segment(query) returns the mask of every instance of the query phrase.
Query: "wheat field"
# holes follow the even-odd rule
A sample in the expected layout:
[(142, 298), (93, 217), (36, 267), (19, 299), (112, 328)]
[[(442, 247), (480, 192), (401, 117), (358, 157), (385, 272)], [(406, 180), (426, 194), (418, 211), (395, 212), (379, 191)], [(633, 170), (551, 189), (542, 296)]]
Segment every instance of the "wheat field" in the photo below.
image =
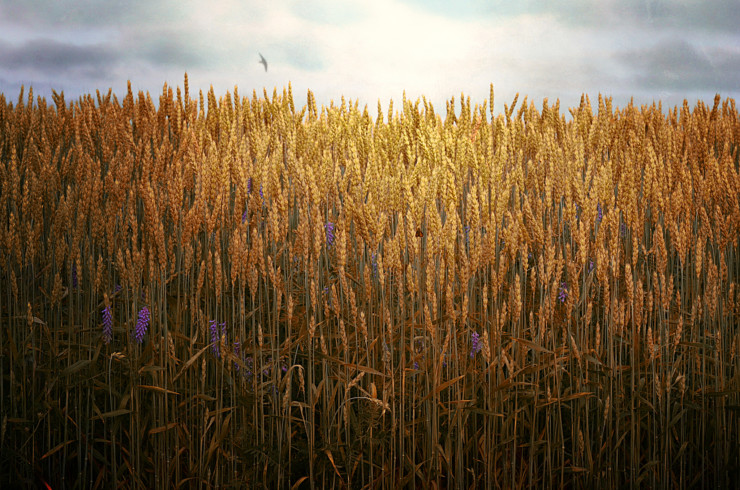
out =
[(426, 99), (378, 108), (376, 119), (350, 101), (319, 108), (309, 90), (305, 107), (296, 110), (291, 87), (270, 94), (207, 93), (191, 99), (186, 74), (183, 89), (164, 86), (157, 106), (148, 94), (90, 94), (70, 103), (54, 91), (53, 104), (22, 89), (15, 103), (0, 95), (0, 486), (56, 488), (730, 488), (740, 480), (740, 295), (740, 168), (740, 118), (733, 99), (664, 110), (660, 105), (618, 108), (599, 94), (597, 107), (584, 95), (568, 121), (558, 105), (514, 99), (501, 114), (493, 114), (494, 89), (481, 105), (450, 99), (443, 118)]

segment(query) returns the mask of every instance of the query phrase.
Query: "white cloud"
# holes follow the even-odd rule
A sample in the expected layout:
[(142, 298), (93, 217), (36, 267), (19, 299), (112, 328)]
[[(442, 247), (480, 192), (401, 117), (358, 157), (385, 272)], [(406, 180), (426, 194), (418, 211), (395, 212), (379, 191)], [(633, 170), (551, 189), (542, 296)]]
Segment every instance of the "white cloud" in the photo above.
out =
[(393, 96), (398, 97), (404, 89), (410, 94), (416, 93), (434, 97), (442, 85), (450, 86), (466, 72), (465, 59), (469, 50), (470, 42), (463, 23), (451, 21), (390, 0), (382, 0), (373, 3), (363, 10), (363, 21), (345, 26), (328, 28), (321, 36), (329, 59), (328, 70), (337, 80), (343, 80), (346, 89), (368, 98), (370, 93), (376, 94), (373, 101)]

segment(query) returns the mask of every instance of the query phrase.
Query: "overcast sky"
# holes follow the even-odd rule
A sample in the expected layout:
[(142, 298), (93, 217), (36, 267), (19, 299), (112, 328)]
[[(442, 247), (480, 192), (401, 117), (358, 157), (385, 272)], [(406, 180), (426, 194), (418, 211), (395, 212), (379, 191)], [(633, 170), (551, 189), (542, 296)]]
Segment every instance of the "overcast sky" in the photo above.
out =
[[(615, 106), (624, 107), (632, 96), (639, 105), (661, 99), (665, 106), (681, 105), (685, 97), (693, 108), (697, 98), (711, 103), (716, 93), (737, 99), (740, 92), (740, 11), (739, 0), (370, 0), (298, 0), (292, 1), (218, 0), (0, 0), (0, 93), (15, 101), (22, 83), (51, 102), (51, 89), (63, 90), (68, 101), (86, 93), (111, 89), (122, 99), (129, 79), (135, 92), (148, 90), (156, 101), (165, 81), (171, 86), (183, 86), (183, 74), (187, 71), (192, 97), (213, 85), (217, 98), (237, 85), (242, 96), (292, 85), (296, 106), (303, 107), (309, 87), (320, 105), (345, 98), (355, 100), (375, 115), (379, 99), (385, 113), (391, 97), (397, 110), (404, 90), (413, 102), (423, 94), (444, 117), (445, 101), (464, 93), (475, 104), (488, 98), (490, 82), (494, 84), (496, 113), (520, 91), (541, 108), (542, 98), (560, 99), (562, 112), (578, 104), (582, 92), (589, 95), (595, 107), (598, 92), (613, 97)], [(267, 59), (268, 71), (260, 63), (259, 52)]]

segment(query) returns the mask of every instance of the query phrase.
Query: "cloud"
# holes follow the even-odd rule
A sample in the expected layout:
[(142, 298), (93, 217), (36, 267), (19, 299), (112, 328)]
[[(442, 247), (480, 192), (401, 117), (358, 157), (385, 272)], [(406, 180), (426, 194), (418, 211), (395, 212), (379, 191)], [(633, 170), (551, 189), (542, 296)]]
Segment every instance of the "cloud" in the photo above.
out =
[[(291, 81), (297, 103), (305, 101), (306, 90), (311, 89), (320, 105), (342, 98), (356, 100), (373, 112), (379, 99), (384, 107), (392, 97), (397, 107), (404, 90), (411, 101), (423, 95), (442, 113), (446, 101), (463, 93), (476, 103), (484, 100), (491, 82), (495, 86), (497, 112), (519, 92), (539, 106), (542, 98), (561, 99), (561, 108), (579, 101), (581, 93), (612, 95), (623, 104), (632, 95), (643, 98), (712, 98), (715, 92), (736, 98), (740, 84), (740, 37), (735, 33), (740, 17), (735, 0), (573, 0), (565, 3), (542, 0), (463, 0), (453, 3), (442, 0), (324, 0), (263, 3), (255, 0), (79, 0), (71, 3), (48, 0), (0, 0), (0, 76), (5, 79), (0, 88), (13, 92), (34, 79), (34, 87), (63, 87), (69, 96), (108, 89), (125, 90), (126, 80), (131, 78), (134, 89), (159, 93), (165, 80), (170, 85), (182, 84), (183, 73), (187, 71), (192, 93), (212, 87), (220, 95), (238, 85), (242, 94), (280, 91)], [(270, 64), (268, 72), (258, 63), (260, 51)]]
[(740, 22), (740, 9), (736, 0), (654, 0), (642, 1), (646, 4), (647, 19), (653, 23), (662, 23), (681, 31), (708, 31), (715, 34), (722, 33), (736, 33)]
[(320, 25), (344, 25), (357, 23), (361, 21), (363, 17), (362, 12), (362, 3), (356, 2), (349, 0), (338, 2), (323, 0), (316, 0), (309, 2), (298, 0), (290, 3), (288, 7), (291, 13), (301, 19)]
[[(376, 93), (376, 99), (364, 101), (374, 105), (378, 98), (387, 100), (389, 96), (399, 97), (404, 89), (410, 94), (425, 93), (427, 97), (436, 95), (444, 85), (458, 85), (469, 66), (464, 65), (465, 59), (471, 51), (470, 40), (463, 22), (448, 19), (412, 6), (408, 6), (387, 0), (381, 0), (365, 5), (362, 9), (362, 20), (339, 26), (335, 25), (326, 26), (314, 33), (326, 59), (327, 68), (333, 78), (344, 81), (346, 91), (352, 92), (352, 96), (361, 93)], [(453, 95), (445, 92), (444, 97)]]
[(670, 41), (663, 41), (643, 49), (625, 51), (619, 56), (620, 60), (635, 76), (636, 83), (640, 88), (653, 90), (696, 91), (700, 90), (726, 92), (736, 91), (740, 84), (740, 50), (722, 47), (702, 47), (682, 39), (675, 39)]
[(0, 17), (4, 23), (36, 28), (70, 26), (85, 28), (151, 24), (160, 25), (180, 20), (188, 16), (189, 1), (161, 0), (77, 0), (73, 2), (53, 0), (25, 0), (21, 2), (14, 0), (0, 0)]
[(118, 56), (118, 50), (110, 45), (77, 45), (72, 43), (40, 38), (23, 43), (17, 46), (0, 40), (0, 63), (5, 69), (16, 70), (29, 69), (48, 76), (75, 71), (82, 69), (86, 71), (95, 70), (104, 70), (115, 64), (115, 60)]
[(197, 32), (178, 26), (165, 25), (158, 29), (145, 26), (139, 26), (125, 31), (120, 37), (120, 44), (127, 47), (122, 55), (130, 62), (144, 63), (165, 68), (177, 68), (183, 70), (203, 68), (214, 68), (218, 66), (218, 57), (228, 44), (210, 42)]
[[(516, 2), (505, 0), (466, 0), (461, 4), (457, 2), (452, 3), (441, 0), (433, 0), (428, 4), (434, 9), (446, 12), (450, 15), (471, 18), (477, 17), (502, 18), (515, 17), (522, 14), (545, 14), (552, 15), (565, 25), (575, 27), (598, 28), (599, 30), (644, 29), (687, 31), (699, 32), (699, 31), (735, 33), (740, 22), (740, 10), (737, 5), (737, 0), (572, 0), (565, 2), (554, 2), (550, 0), (524, 0)], [(411, 3), (424, 4), (430, 0), (404, 0)]]

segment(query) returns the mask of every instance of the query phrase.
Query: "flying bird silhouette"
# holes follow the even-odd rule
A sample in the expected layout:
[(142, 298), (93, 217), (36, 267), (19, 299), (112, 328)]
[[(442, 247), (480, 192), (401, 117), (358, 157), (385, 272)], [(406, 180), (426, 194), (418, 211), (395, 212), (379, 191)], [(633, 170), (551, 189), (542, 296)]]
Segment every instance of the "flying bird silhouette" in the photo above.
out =
[(259, 63), (264, 65), (265, 69), (266, 72), (267, 70), (267, 62), (265, 59), (261, 54), (262, 53), (258, 53), (261, 59), (259, 62)]

